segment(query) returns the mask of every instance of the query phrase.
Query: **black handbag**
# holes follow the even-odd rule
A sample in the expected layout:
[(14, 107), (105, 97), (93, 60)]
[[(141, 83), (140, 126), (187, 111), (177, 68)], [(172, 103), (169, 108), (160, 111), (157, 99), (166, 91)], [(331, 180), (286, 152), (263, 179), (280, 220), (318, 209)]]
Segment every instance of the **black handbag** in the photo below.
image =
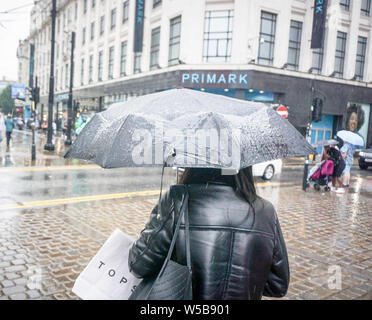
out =
[[(189, 196), (186, 188), (186, 192), (181, 206), (175, 204), (175, 209), (180, 208), (180, 212), (169, 250), (167, 256), (159, 273), (157, 276), (143, 279), (129, 298), (129, 300), (192, 300), (192, 275), (190, 249), (189, 229), (188, 202)], [(186, 255), (187, 265), (185, 266), (174, 261), (170, 260), (175, 244), (179, 232), (182, 216), (185, 216), (185, 227)], [(176, 202), (180, 200), (175, 199)]]

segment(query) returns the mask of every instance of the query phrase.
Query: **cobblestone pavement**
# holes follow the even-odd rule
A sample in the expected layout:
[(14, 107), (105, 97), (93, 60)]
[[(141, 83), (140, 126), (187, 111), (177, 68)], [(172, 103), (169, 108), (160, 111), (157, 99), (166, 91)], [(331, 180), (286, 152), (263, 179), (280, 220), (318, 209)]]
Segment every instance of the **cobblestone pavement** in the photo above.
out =
[[(102, 201), (96, 201), (43, 208), (5, 211), (1, 211), (0, 229), (0, 299), (78, 299), (71, 291), (74, 281), (113, 230), (119, 228), (130, 235), (136, 236), (143, 227), (153, 206), (157, 200), (157, 196), (152, 196)], [(355, 190), (343, 195), (316, 192), (311, 190), (306, 193), (302, 192), (299, 185), (275, 186), (259, 188), (259, 193), (273, 202), (277, 209), (287, 246), (291, 271), (291, 281), (288, 293), (284, 299), (372, 299), (372, 199)], [(363, 179), (360, 186), (366, 190), (372, 189), (372, 180), (370, 176)], [(333, 280), (339, 270), (341, 275), (341, 287)]]

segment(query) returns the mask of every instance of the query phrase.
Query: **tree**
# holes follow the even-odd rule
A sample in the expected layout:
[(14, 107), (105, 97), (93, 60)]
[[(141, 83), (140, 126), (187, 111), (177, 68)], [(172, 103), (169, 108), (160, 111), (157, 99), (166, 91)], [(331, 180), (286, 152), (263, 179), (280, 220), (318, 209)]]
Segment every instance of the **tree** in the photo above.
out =
[(0, 110), (6, 115), (10, 113), (14, 110), (15, 106), (14, 101), (11, 96), (11, 87), (9, 84), (0, 94)]

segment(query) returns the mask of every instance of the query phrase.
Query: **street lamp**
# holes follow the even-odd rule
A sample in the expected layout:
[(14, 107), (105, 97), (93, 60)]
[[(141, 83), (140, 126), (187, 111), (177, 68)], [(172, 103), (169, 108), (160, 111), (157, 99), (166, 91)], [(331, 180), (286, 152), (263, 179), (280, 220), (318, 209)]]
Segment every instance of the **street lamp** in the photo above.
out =
[(73, 80), (74, 64), (74, 55), (75, 41), (75, 37), (76, 33), (72, 31), (71, 36), (71, 48), (70, 69), (70, 85), (69, 89), (68, 110), (68, 117), (67, 130), (65, 144), (67, 145), (71, 145), (72, 141), (71, 137), (72, 121), (72, 112), (73, 114), (72, 106), (73, 102), (72, 95)]
[(56, 11), (56, 0), (52, 0), (51, 23), (51, 50), (50, 73), (49, 88), (48, 111), (48, 125), (47, 142), (44, 147), (45, 150), (52, 151), (56, 148), (55, 147), (52, 141), (53, 135), (53, 130), (52, 126), (53, 118), (53, 113), (54, 91), (54, 60), (55, 38), (55, 33)]

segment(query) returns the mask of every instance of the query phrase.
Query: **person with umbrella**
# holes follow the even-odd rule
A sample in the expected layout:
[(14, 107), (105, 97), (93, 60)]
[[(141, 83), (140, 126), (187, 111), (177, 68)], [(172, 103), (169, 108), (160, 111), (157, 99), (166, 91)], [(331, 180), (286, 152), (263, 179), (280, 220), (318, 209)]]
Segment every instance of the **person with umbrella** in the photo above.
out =
[[(185, 265), (191, 259), (193, 300), (259, 299), (263, 296), (282, 297), (287, 293), (290, 277), (289, 265), (286, 247), (276, 210), (271, 203), (257, 195), (252, 174), (252, 164), (270, 160), (317, 153), (295, 128), (272, 109), (264, 105), (186, 89), (175, 89), (136, 98), (130, 101), (113, 105), (108, 110), (96, 114), (84, 128), (65, 156), (92, 161), (106, 168), (144, 166), (172, 166), (186, 168), (180, 180), (163, 195), (160, 190), (159, 201), (152, 211), (145, 227), (129, 252), (129, 268), (138, 277), (148, 279), (158, 274), (167, 256), (180, 213), (177, 209), (177, 199), (187, 199), (188, 211), (184, 213), (172, 257), (177, 264)], [(190, 245), (188, 250), (184, 239), (189, 236)], [(190, 233), (186, 233), (186, 215), (187, 219)]]
[(342, 139), (344, 143), (340, 150), (340, 151), (345, 162), (345, 167), (342, 174), (343, 182), (343, 187), (349, 187), (350, 181), (350, 175), (351, 167), (354, 161), (354, 153), (358, 146), (362, 147), (364, 146), (364, 142), (363, 138), (359, 135), (353, 132), (345, 130), (342, 130), (337, 133), (338, 137)]

